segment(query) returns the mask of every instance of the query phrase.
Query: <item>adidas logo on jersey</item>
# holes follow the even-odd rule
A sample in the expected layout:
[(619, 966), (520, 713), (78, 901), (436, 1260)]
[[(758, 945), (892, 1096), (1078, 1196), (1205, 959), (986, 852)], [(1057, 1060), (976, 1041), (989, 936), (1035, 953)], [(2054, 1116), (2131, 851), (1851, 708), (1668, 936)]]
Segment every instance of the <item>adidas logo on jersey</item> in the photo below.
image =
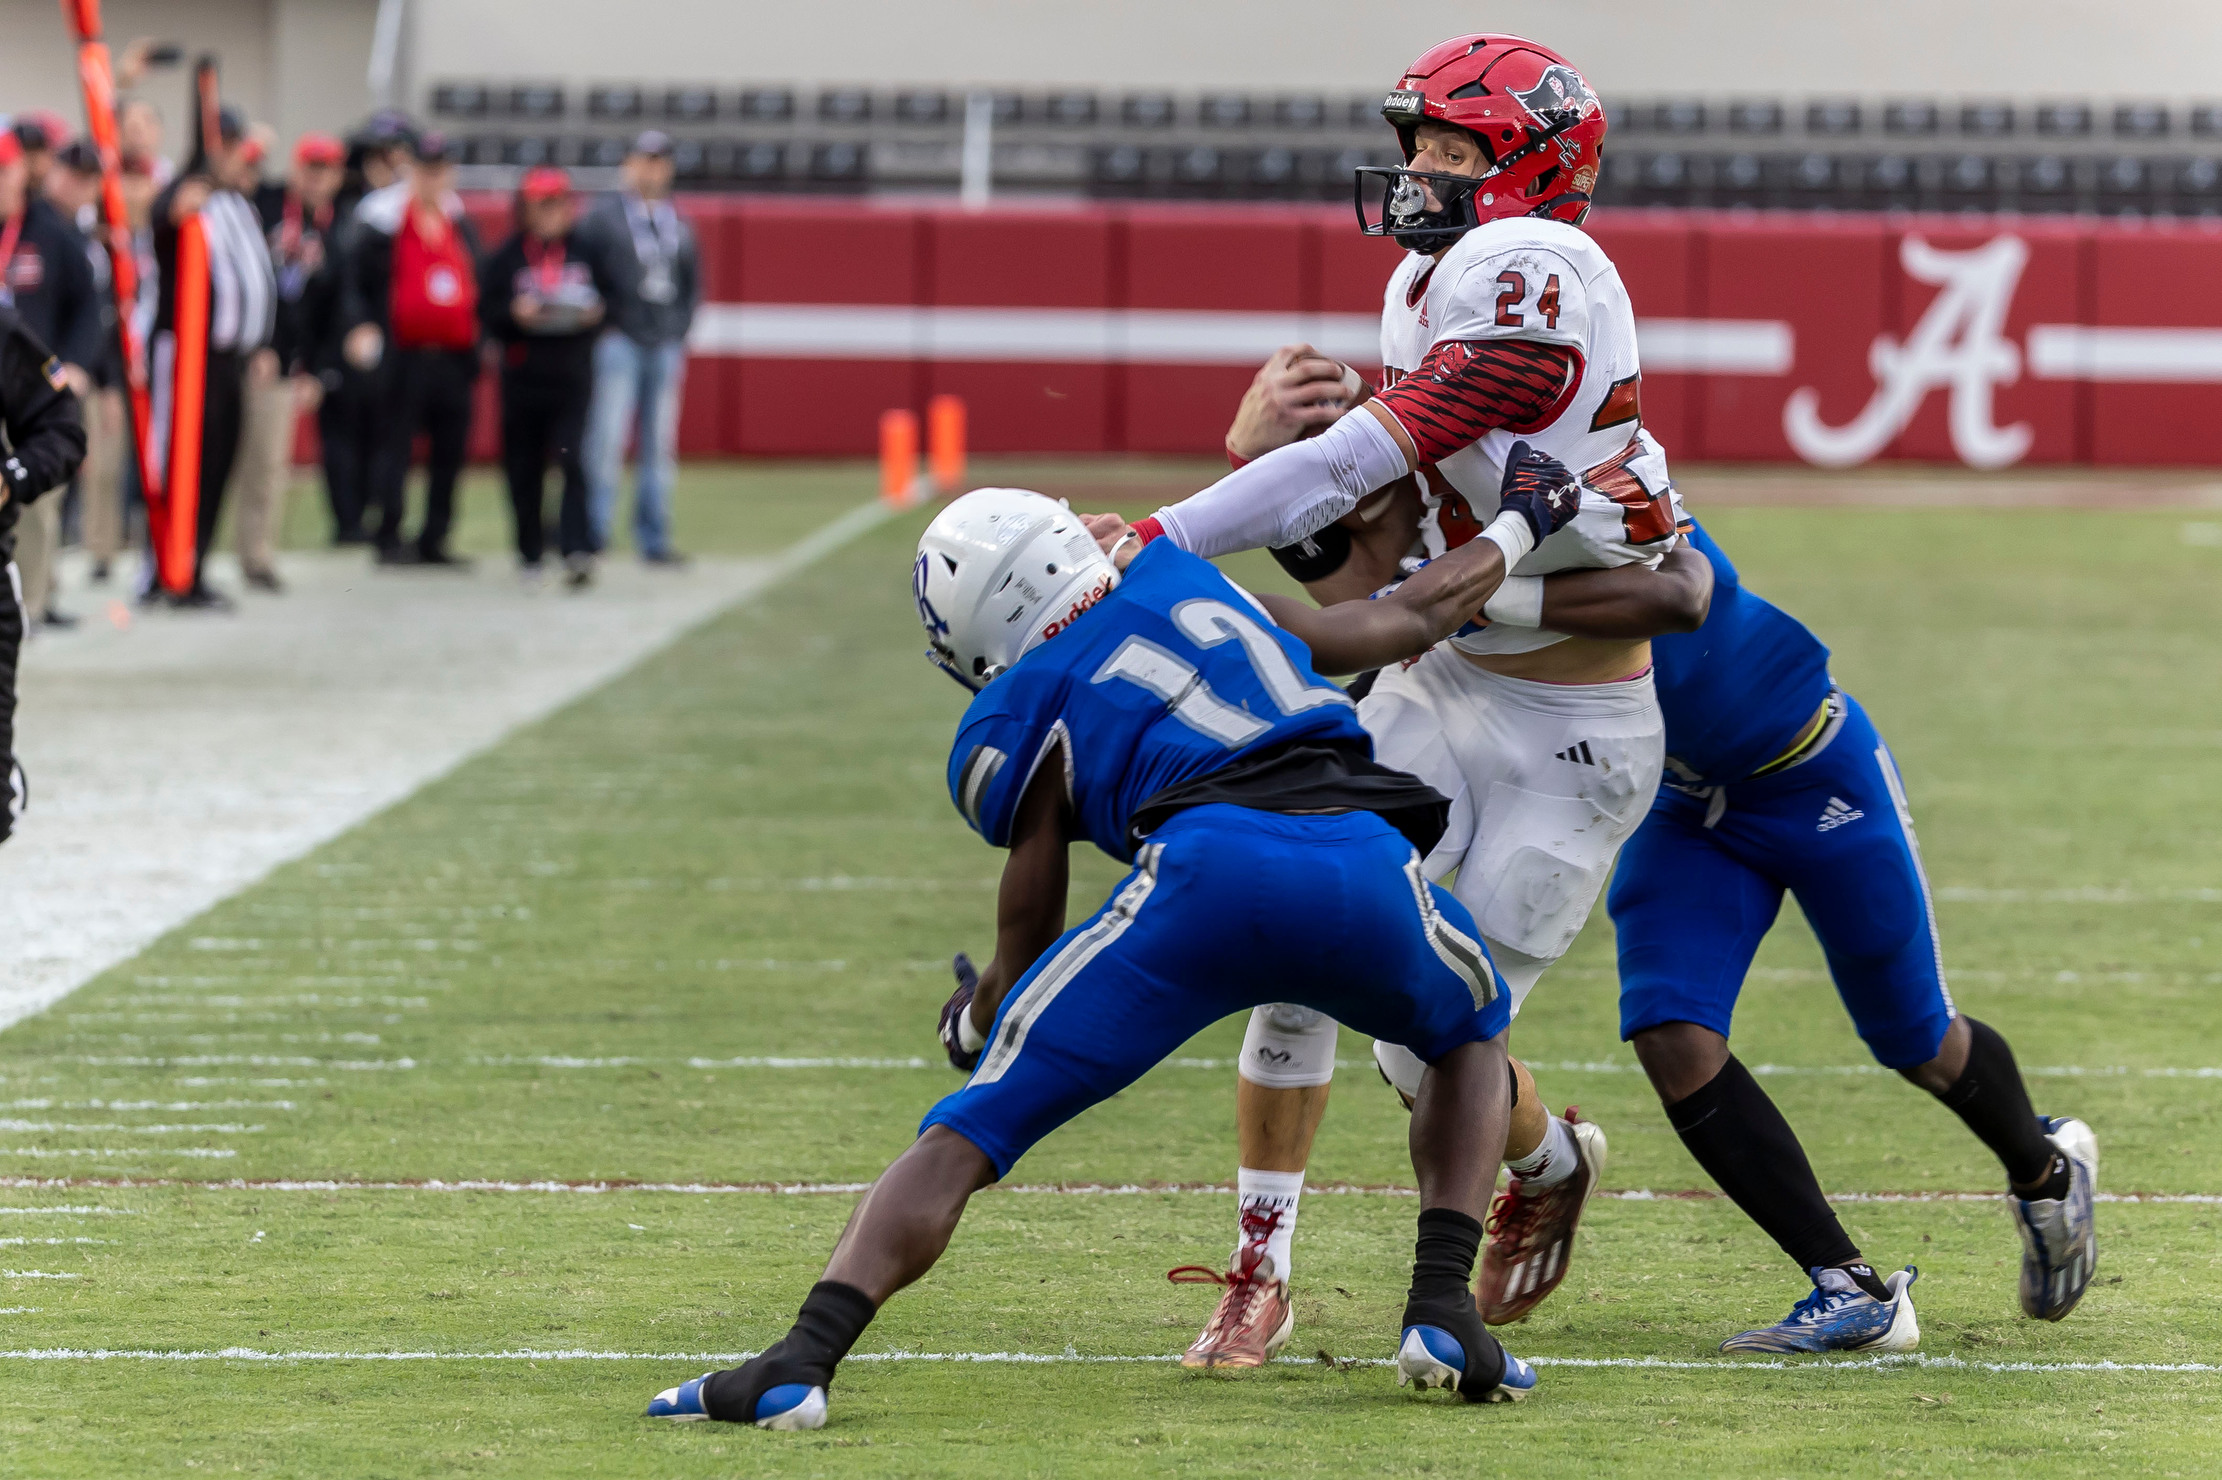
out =
[(1824, 808), (1817, 826), (1817, 831), (1829, 831), (1863, 817), (1865, 812), (1852, 806), (1839, 797), (1832, 796)]
[(1554, 758), (1574, 763), (1594, 766), (1599, 764), (1594, 758), (1586, 741), (1582, 741), (1554, 754)]

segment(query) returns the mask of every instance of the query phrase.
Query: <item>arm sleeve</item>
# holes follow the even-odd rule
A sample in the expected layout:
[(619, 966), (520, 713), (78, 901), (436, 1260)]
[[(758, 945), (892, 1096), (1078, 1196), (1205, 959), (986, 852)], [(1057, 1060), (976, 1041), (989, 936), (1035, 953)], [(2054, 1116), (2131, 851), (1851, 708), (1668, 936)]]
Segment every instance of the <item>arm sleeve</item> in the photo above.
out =
[(1581, 355), (1570, 346), (1514, 339), (1440, 341), (1432, 347), (1420, 366), (1377, 397), (1410, 435), (1423, 464), (1437, 462), (1496, 428), (1523, 433), (1542, 429), (1560, 413), (1580, 382)]
[(0, 459), (0, 476), (12, 501), (27, 504), (68, 480), (83, 460), (86, 444), (75, 395), (66, 390), (59, 361), (21, 324), (9, 324), (0, 338), (0, 423), (7, 433), (8, 451)]
[(1404, 453), (1386, 428), (1371, 414), (1345, 415), (1319, 436), (1282, 446), (1236, 470), (1190, 498), (1157, 511), (1154, 519), (1178, 547), (1208, 558), (1250, 548), (1288, 546), (1306, 538), (1349, 513), (1365, 495), (1410, 472)]

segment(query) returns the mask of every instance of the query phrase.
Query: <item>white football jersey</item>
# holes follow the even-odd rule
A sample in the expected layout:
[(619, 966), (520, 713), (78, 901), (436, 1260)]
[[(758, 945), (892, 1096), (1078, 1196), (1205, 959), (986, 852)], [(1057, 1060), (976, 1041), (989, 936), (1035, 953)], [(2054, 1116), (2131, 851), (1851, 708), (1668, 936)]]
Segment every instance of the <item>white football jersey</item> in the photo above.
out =
[[(1523, 440), (1582, 476), (1583, 505), (1575, 521), (1546, 539), (1515, 568), (1522, 576), (1638, 562), (1654, 566), (1676, 545), (1682, 513), (1662, 449), (1640, 422), (1640, 373), (1633, 307), (1613, 263), (1586, 233), (1566, 223), (1533, 217), (1490, 221), (1470, 231), (1439, 259), (1413, 252), (1393, 273), (1385, 292), (1381, 341), (1386, 386), (1419, 367), (1438, 342), (1512, 339), (1564, 345), (1575, 351), (1577, 382), (1556, 418), (1538, 431), (1495, 430), (1418, 471), (1425, 504), (1421, 535), (1430, 558), (1472, 539), (1496, 515), (1506, 453)], [(1459, 635), (1454, 645), (1473, 653), (1526, 652), (1564, 639), (1559, 633), (1496, 624)]]

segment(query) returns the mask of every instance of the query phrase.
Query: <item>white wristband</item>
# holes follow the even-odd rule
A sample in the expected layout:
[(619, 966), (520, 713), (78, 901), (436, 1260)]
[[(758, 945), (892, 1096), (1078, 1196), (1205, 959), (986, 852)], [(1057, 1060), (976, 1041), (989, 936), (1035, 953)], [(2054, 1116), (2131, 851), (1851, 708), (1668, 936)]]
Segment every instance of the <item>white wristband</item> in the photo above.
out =
[(1507, 576), (1483, 607), (1483, 615), (1494, 624), (1532, 628), (1541, 628), (1545, 576)]
[(969, 1005), (960, 1013), (958, 1019), (958, 1035), (960, 1048), (967, 1053), (978, 1053), (985, 1047), (986, 1038), (975, 1025)]

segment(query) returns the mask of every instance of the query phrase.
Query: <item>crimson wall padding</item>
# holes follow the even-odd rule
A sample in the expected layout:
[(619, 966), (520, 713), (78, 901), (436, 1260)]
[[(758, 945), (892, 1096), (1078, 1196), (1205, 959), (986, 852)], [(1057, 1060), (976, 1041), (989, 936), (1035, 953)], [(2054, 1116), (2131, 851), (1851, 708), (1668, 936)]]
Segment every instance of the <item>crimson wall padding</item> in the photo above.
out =
[[(973, 450), (990, 453), (1216, 455), (1242, 392), (1274, 343), (1310, 339), (1375, 375), (1378, 312), (1397, 249), (1359, 234), (1347, 208), (1213, 203), (1015, 204), (967, 213), (952, 203), (700, 197), (681, 201), (701, 236), (707, 300), (696, 334), (680, 437), (683, 454), (857, 457), (873, 453), (880, 412), (951, 392), (966, 400)], [(1631, 210), (1597, 213), (1588, 228), (1616, 263), (1639, 317), (1645, 421), (1676, 459), (1840, 465), (1897, 460), (1999, 467), (2080, 463), (2206, 464), (2222, 459), (2209, 428), (2222, 421), (2222, 223)]]

